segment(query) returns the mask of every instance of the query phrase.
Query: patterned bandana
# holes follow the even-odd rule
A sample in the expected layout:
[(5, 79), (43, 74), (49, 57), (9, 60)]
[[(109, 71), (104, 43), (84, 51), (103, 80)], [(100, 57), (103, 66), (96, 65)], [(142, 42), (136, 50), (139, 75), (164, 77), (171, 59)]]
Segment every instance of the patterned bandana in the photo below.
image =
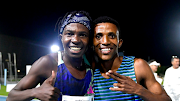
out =
[(91, 29), (90, 26), (90, 20), (84, 15), (80, 13), (76, 13), (72, 18), (71, 15), (73, 14), (69, 14), (65, 20), (64, 21), (62, 25), (60, 30), (60, 34), (62, 34), (65, 27), (67, 25), (71, 23), (78, 23), (82, 24), (88, 28), (90, 30)]

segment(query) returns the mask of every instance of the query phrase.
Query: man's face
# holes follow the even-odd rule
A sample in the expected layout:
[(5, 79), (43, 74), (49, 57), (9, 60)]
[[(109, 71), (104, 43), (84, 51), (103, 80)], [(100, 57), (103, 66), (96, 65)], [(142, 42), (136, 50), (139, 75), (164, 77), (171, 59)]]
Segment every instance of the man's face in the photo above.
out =
[(94, 31), (94, 35), (93, 42), (95, 51), (97, 55), (98, 55), (100, 59), (105, 60), (109, 60), (113, 58), (117, 53), (118, 55), (118, 49), (122, 44), (122, 40), (120, 39), (119, 41), (119, 32), (116, 26), (117, 25), (115, 25), (111, 23), (101, 23), (97, 24)]
[(156, 72), (158, 68), (158, 66), (154, 65), (152, 65), (150, 66), (153, 72)]
[(89, 31), (84, 25), (77, 23), (71, 23), (67, 25), (66, 26), (64, 29), (62, 37), (62, 41), (64, 49), (64, 52), (70, 57), (74, 58), (78, 58), (82, 57), (82, 56), (86, 51), (88, 46), (89, 38)]
[(179, 59), (174, 58), (172, 62), (173, 68), (177, 69), (179, 66), (179, 61), (180, 63)]

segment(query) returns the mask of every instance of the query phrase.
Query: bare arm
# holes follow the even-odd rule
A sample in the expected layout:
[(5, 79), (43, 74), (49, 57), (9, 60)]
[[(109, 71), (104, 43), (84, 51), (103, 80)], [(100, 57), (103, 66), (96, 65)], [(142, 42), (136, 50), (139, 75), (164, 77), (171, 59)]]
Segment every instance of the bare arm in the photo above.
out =
[(138, 95), (146, 101), (171, 101), (170, 97), (167, 94), (160, 84), (156, 81), (154, 76), (149, 66), (144, 60), (140, 59), (136, 59), (134, 64), (135, 72), (137, 79), (138, 83), (139, 83), (144, 86), (137, 86), (139, 87), (137, 92), (136, 94)]
[(117, 81), (118, 81), (118, 83), (114, 83), (114, 86), (116, 86), (119, 88), (110, 88), (110, 90), (117, 91), (121, 91), (127, 93), (139, 95), (143, 100), (148, 101), (171, 101), (170, 97), (167, 95), (165, 91), (161, 86), (155, 79), (153, 74), (149, 66), (145, 61), (141, 59), (137, 59), (134, 64), (135, 72), (137, 80), (137, 83), (134, 81), (129, 77), (124, 76), (119, 74), (119, 73), (112, 71), (110, 71), (107, 73), (106, 74), (111, 77)]
[[(7, 101), (19, 101), (17, 100), (24, 101), (28, 101), (36, 97), (34, 95), (33, 89), (35, 89), (34, 87), (37, 85), (38, 79), (38, 77), (35, 81), (35, 78), (37, 77), (27, 76), (23, 78), (10, 92), (8, 96)], [(28, 83), (28, 79), (30, 82), (30, 80), (32, 81), (30, 85), (30, 83)], [(29, 88), (24, 88), (27, 87)], [(30, 89), (31, 87), (32, 89)], [(24, 86), (26, 87), (23, 87)], [(23, 88), (25, 89), (22, 89)]]
[[(50, 91), (57, 91), (57, 89), (53, 89), (55, 88), (50, 84), (47, 83), (49, 82), (44, 82), (40, 87), (36, 88), (33, 88), (39, 83), (40, 83), (41, 78), (47, 78), (51, 76), (52, 70), (56, 71), (57, 66), (56, 62), (55, 64), (53, 59), (48, 56), (44, 56), (39, 59), (33, 64), (31, 69), (28, 74), (23, 78), (21, 80), (10, 92), (8, 96), (7, 101), (28, 101), (34, 98), (42, 99), (45, 95), (44, 93)], [(47, 93), (46, 95), (48, 95)]]

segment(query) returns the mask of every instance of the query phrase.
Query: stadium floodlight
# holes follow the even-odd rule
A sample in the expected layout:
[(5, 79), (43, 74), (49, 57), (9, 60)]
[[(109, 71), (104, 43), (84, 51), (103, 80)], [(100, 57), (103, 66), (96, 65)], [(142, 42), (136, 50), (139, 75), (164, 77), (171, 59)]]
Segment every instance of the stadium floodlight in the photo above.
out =
[(59, 46), (55, 45), (52, 45), (51, 47), (51, 51), (54, 52), (60, 51), (59, 50)]

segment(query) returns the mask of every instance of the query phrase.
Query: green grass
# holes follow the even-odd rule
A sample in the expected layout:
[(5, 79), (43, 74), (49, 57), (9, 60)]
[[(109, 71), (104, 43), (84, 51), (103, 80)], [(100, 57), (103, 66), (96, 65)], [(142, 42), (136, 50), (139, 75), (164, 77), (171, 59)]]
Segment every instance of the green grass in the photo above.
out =
[(10, 92), (6, 92), (6, 86), (2, 85), (1, 84), (0, 95), (7, 96), (8, 96), (8, 93)]
[[(0, 95), (4, 96), (8, 96), (9, 92), (6, 92), (6, 86), (2, 85), (1, 84)], [(37, 100), (36, 97), (35, 99)]]

